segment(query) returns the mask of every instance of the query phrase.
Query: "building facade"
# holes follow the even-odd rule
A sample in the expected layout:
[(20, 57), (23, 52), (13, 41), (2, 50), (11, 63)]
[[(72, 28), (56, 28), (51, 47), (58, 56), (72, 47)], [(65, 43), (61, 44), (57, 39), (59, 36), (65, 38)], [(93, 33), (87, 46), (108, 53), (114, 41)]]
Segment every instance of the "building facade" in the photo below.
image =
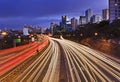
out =
[(66, 27), (67, 17), (68, 16), (62, 16), (62, 20), (60, 24), (61, 27), (65, 28)]
[(56, 25), (56, 23), (55, 22), (51, 22), (50, 26), (50, 30), (51, 34), (54, 34), (54, 29)]
[(89, 23), (91, 18), (93, 15), (93, 11), (90, 9), (89, 9), (85, 11), (86, 21), (88, 23)]
[(73, 30), (76, 30), (78, 25), (78, 21), (74, 16), (71, 20), (71, 25)]
[(102, 19), (105, 20), (109, 20), (109, 9), (103, 9), (102, 12)]
[(80, 25), (82, 25), (86, 24), (86, 16), (80, 16), (79, 21)]
[(23, 35), (25, 36), (29, 35), (28, 30), (29, 30), (26, 24), (23, 26)]
[(97, 15), (93, 15), (91, 18), (91, 22), (94, 23), (98, 23), (102, 21), (102, 19), (100, 15), (96, 14)]
[(120, 19), (120, 0), (109, 0), (109, 11), (110, 15), (109, 13), (110, 19), (110, 21), (117, 20), (115, 19)]

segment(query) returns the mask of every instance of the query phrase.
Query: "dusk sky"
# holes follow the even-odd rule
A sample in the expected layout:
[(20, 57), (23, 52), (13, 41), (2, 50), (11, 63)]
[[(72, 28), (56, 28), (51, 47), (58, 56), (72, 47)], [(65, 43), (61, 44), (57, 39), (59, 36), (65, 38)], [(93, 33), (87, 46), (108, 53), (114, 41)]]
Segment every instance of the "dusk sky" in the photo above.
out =
[(0, 28), (8, 27), (6, 28), (10, 29), (8, 28), (13, 28), (18, 29), (24, 25), (22, 24), (33, 25), (39, 25), (45, 27), (49, 27), (50, 23), (50, 22), (54, 21), (58, 23), (59, 22), (61, 21), (61, 16), (63, 15), (67, 15), (69, 18), (74, 17), (78, 18), (80, 15), (84, 15), (85, 10), (91, 8), (94, 12), (94, 14), (100, 14), (102, 13), (102, 9), (108, 8), (108, 0), (0, 0)]

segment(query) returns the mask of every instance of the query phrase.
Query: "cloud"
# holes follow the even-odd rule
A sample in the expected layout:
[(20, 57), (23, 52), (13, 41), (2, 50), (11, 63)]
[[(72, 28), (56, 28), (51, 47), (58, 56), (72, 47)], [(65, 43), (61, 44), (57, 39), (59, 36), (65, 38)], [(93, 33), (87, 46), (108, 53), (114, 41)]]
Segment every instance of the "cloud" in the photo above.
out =
[(15, 26), (16, 25), (22, 25), (23, 23), (34, 24), (38, 24), (38, 23), (45, 26), (45, 25), (48, 26), (50, 22), (55, 21), (60, 21), (61, 17), (61, 15), (76, 16), (84, 15), (84, 11), (89, 8), (92, 8), (95, 12), (96, 13), (101, 13), (101, 9), (103, 8), (107, 8), (108, 5), (107, 4), (108, 0), (0, 0), (0, 24), (6, 24), (7, 27), (7, 24)]
[[(100, 0), (98, 5), (97, 2), (98, 4), (98, 0), (92, 0), (93, 3), (91, 3), (91, 0), (83, 0), (85, 1), (79, 0), (10, 0), (12, 1), (6, 0), (0, 0), (0, 17), (8, 17), (13, 16), (11, 17), (19, 16), (34, 17), (44, 16), (56, 14), (68, 13), (73, 12), (79, 12), (84, 11), (82, 10), (89, 7), (96, 8), (98, 6), (99, 9), (100, 5), (104, 3), (106, 1), (104, 0)], [(95, 4), (93, 4), (94, 2)]]

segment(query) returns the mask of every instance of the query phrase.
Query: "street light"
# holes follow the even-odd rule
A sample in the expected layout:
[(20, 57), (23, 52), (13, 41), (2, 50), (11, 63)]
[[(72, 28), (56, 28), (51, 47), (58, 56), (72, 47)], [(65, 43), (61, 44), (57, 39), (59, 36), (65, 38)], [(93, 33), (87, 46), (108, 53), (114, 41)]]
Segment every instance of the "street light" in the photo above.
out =
[(82, 37), (83, 35), (81, 32), (80, 36)]
[(8, 35), (7, 34), (7, 32), (2, 32), (1, 34), (4, 36)]
[(93, 34), (96, 36), (99, 34), (96, 32)]
[(30, 34), (29, 36), (34, 37), (34, 34)]
[(21, 37), (22, 36), (18, 36), (19, 40)]

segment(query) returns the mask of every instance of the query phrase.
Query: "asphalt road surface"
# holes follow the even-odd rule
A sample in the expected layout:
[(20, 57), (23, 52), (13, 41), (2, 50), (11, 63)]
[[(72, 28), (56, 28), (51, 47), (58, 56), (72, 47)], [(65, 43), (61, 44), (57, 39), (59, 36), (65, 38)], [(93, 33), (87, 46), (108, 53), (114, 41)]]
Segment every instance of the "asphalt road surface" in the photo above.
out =
[(14, 81), (15, 82), (120, 82), (120, 62), (117, 62), (105, 56), (101, 53), (97, 51), (82, 45), (68, 40), (62, 39), (64, 38), (58, 39), (50, 38), (50, 43), (49, 45), (42, 54), (38, 54), (39, 56), (36, 60), (29, 65), (22, 73), (22, 74), (17, 77)]

